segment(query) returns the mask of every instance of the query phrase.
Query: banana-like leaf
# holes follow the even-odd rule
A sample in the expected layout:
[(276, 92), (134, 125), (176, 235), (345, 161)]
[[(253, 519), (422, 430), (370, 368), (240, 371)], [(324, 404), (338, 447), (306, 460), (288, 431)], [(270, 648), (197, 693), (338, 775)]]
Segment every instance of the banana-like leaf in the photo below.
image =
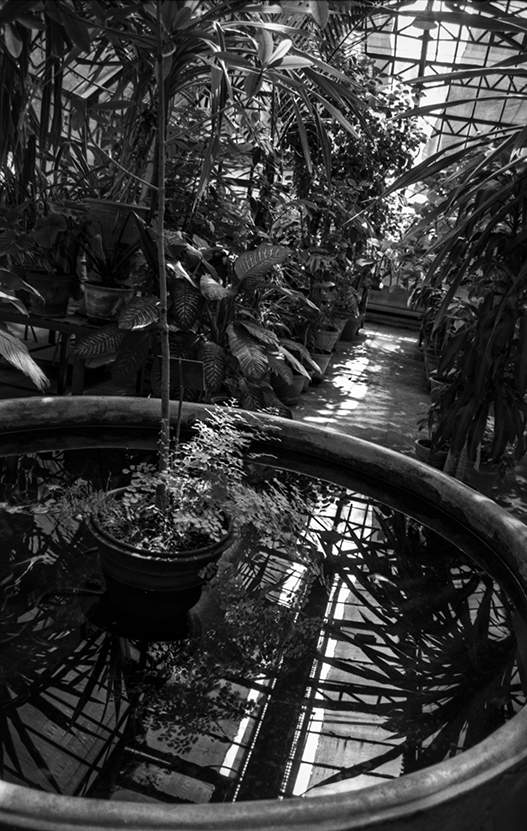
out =
[(305, 377), (309, 378), (310, 377), (308, 372), (300, 361), (290, 352), (282, 345), (279, 345), (278, 349), (280, 354), (284, 355), (283, 356), (291, 365), (295, 371)]
[(261, 379), (269, 369), (269, 365), (267, 355), (264, 346), (255, 340), (238, 324), (228, 324), (227, 331), (230, 349), (239, 362), (242, 373), (249, 379), (256, 381)]
[(21, 371), (31, 380), (40, 391), (44, 391), (50, 384), (49, 380), (31, 356), (26, 346), (16, 337), (10, 333), (5, 324), (0, 323), (0, 353), (8, 362)]
[(248, 321), (242, 321), (237, 321), (237, 325), (245, 328), (250, 335), (262, 343), (272, 346), (278, 346), (278, 339), (275, 333), (268, 329), (266, 329), (262, 326)]
[(198, 360), (202, 361), (205, 380), (206, 391), (213, 394), (219, 390), (225, 377), (227, 362), (227, 356), (225, 351), (220, 345), (210, 341), (203, 341), (198, 348)]
[(284, 262), (291, 253), (291, 249), (285, 246), (264, 243), (253, 250), (242, 253), (237, 259), (234, 265), (234, 271), (239, 281), (243, 280), (250, 275), (255, 275), (260, 276), (266, 274), (269, 269)]
[(144, 366), (149, 355), (152, 333), (143, 329), (128, 331), (125, 337), (119, 347), (116, 358), (112, 366), (112, 378), (118, 384), (125, 384), (135, 379), (140, 369)]
[(293, 377), (293, 372), (285, 362), (285, 360), (278, 358), (276, 355), (272, 354), (268, 354), (268, 360), (270, 371), (288, 383), (292, 383)]
[(112, 323), (102, 327), (91, 333), (79, 343), (75, 345), (73, 353), (76, 358), (85, 359), (109, 354), (117, 351), (121, 343), (127, 335), (127, 331), (119, 328), (117, 324)]
[(120, 329), (133, 330), (142, 329), (159, 320), (159, 312), (160, 302), (158, 298), (151, 296), (135, 296), (126, 305), (120, 314), (118, 320), (118, 325)]
[(195, 287), (192, 283), (185, 279), (179, 278), (169, 280), (169, 290), (172, 303), (170, 311), (170, 316), (176, 325), (182, 329), (189, 329), (199, 320), (203, 306), (204, 300), (200, 290)]
[(0, 301), (7, 302), (16, 307), (21, 314), (28, 315), (28, 311), (26, 307), (23, 302), (16, 297), (0, 290)]

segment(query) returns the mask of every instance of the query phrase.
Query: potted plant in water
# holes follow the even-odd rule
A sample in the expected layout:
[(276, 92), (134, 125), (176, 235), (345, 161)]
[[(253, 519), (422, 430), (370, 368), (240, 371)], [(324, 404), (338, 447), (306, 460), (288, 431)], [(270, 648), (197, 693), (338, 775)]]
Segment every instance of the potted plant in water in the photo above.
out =
[(272, 477), (259, 482), (247, 462), (253, 437), (263, 437), (262, 431), (247, 424), (240, 413), (228, 407), (217, 407), (207, 413), (207, 418), (194, 424), (194, 437), (171, 448), (165, 469), (143, 461), (124, 472), (130, 477), (126, 486), (113, 492), (90, 491), (83, 479), (65, 491), (52, 509), (64, 515), (84, 516), (99, 548), (100, 563), (106, 579), (108, 594), (125, 613), (137, 613), (150, 618), (182, 618), (198, 600), (205, 577), (204, 570), (234, 544), (250, 550), (305, 558), (314, 550), (307, 535), (308, 504), (296, 487)]

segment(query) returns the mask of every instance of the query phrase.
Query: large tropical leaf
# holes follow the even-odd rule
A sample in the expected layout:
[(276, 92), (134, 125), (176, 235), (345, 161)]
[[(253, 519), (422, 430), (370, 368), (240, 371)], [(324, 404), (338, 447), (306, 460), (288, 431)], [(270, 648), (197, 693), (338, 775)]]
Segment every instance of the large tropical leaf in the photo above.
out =
[(224, 379), (227, 365), (227, 356), (225, 350), (219, 345), (210, 341), (203, 341), (198, 348), (198, 358), (203, 364), (203, 368), (207, 393), (214, 393), (219, 390)]
[(291, 249), (282, 245), (274, 245), (265, 243), (252, 250), (242, 253), (237, 259), (234, 265), (234, 270), (236, 275), (240, 281), (249, 276), (261, 276), (267, 273), (273, 266), (281, 264), (288, 258), (291, 253)]
[(112, 377), (116, 384), (125, 384), (135, 379), (140, 369), (144, 366), (149, 355), (152, 333), (143, 329), (127, 331), (126, 337), (122, 341), (119, 347), (116, 358), (112, 366)]
[(271, 372), (288, 383), (291, 383), (293, 379), (293, 374), (291, 369), (286, 363), (284, 359), (280, 359), (277, 355), (269, 352), (268, 357), (269, 368)]
[(187, 280), (182, 278), (173, 278), (169, 280), (169, 289), (171, 301), (170, 317), (179, 328), (184, 329), (189, 329), (199, 320), (203, 306), (204, 300), (200, 290)]
[(246, 329), (247, 332), (253, 337), (260, 342), (274, 347), (278, 345), (278, 338), (274, 332), (258, 324), (243, 320), (238, 320), (237, 325)]
[(265, 347), (248, 334), (246, 330), (238, 324), (234, 323), (228, 325), (227, 332), (230, 350), (234, 356), (238, 359), (242, 373), (249, 379), (256, 381), (261, 379), (269, 369), (269, 365)]
[(142, 329), (159, 320), (159, 312), (160, 302), (158, 298), (151, 296), (136, 296), (126, 305), (120, 314), (118, 320), (118, 325), (120, 329), (133, 330)]
[(36, 385), (39, 390), (43, 391), (49, 386), (50, 381), (33, 359), (24, 343), (10, 333), (5, 324), (0, 321), (0, 353), (8, 362), (21, 371)]
[(127, 335), (127, 331), (120, 329), (116, 323), (112, 323), (98, 329), (90, 334), (77, 344), (75, 345), (73, 353), (75, 357), (85, 359), (110, 354), (117, 351), (121, 343)]

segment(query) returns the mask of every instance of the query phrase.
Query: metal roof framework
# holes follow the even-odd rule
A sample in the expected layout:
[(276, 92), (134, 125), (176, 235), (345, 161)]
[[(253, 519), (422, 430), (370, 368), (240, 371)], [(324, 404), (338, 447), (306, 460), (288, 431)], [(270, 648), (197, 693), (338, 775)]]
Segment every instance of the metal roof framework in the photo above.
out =
[(523, 126), (527, 119), (527, 2), (523, 0), (497, 0), (493, 2), (434, 0), (390, 0), (363, 5), (363, 48), (383, 73), (414, 85), (420, 107), (438, 106), (429, 114), (431, 133), (426, 155), (489, 134), (498, 133)]

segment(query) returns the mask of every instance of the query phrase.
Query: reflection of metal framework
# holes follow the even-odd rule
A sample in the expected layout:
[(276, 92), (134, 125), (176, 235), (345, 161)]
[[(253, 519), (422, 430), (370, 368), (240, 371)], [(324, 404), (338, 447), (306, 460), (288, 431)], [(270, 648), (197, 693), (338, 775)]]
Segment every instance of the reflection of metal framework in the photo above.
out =
[[(501, 126), (524, 124), (527, 108), (527, 86), (525, 64), (514, 66), (506, 73), (489, 72), (481, 75), (480, 69), (516, 59), (523, 54), (527, 59), (527, 4), (522, 0), (496, 0), (492, 3), (439, 0), (418, 0), (412, 3), (405, 0), (389, 0), (379, 5), (375, 3), (363, 22), (365, 50), (382, 71), (401, 80), (415, 82), (417, 78), (427, 77), (431, 83), (415, 85), (422, 105), (447, 102), (448, 106), (434, 124), (428, 153)], [(468, 74), (462, 78), (433, 83), (432, 77), (466, 70)], [(461, 12), (471, 17), (462, 19)]]

